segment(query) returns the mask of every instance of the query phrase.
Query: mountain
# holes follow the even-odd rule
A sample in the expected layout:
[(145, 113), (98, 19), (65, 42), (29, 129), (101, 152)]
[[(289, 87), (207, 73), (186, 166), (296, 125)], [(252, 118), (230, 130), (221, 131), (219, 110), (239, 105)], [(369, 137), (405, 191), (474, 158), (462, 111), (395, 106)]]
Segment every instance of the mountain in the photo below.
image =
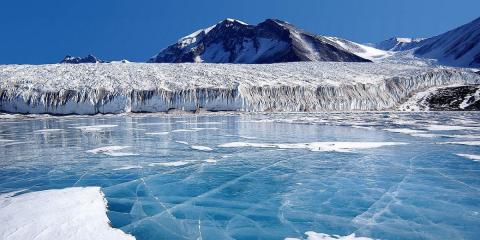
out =
[(71, 64), (90, 63), (104, 63), (105, 61), (99, 59), (92, 55), (89, 55), (85, 57), (75, 57), (68, 55), (59, 63), (66, 64)]
[(200, 62), (217, 63), (267, 63), (313, 61), (358, 62), (369, 62), (371, 61), (343, 48), (340, 44), (325, 37), (312, 34), (299, 29), (286, 22), (273, 19), (268, 19), (256, 25), (250, 25), (234, 19), (226, 19), (208, 28), (199, 30), (181, 39), (176, 43), (164, 49), (147, 62), (160, 63)]
[(441, 64), (453, 66), (472, 67), (480, 67), (480, 18), (476, 18), (478, 19), (440, 35), (424, 40), (419, 48), (415, 50), (415, 55), (421, 57), (435, 59)]
[(392, 37), (392, 38), (385, 40), (374, 45), (375, 48), (387, 51), (402, 51), (409, 50), (415, 48), (419, 46), (420, 42), (424, 40), (424, 38), (408, 38)]

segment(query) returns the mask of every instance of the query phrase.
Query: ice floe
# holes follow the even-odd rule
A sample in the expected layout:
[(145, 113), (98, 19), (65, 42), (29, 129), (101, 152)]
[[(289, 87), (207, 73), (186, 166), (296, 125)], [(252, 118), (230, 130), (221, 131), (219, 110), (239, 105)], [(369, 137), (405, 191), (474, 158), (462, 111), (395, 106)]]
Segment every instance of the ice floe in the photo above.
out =
[[(373, 240), (372, 238), (364, 237), (356, 237), (356, 235), (354, 233), (350, 235), (347, 236), (331, 235), (323, 233), (319, 233), (311, 231), (305, 232), (305, 234), (306, 236), (307, 234), (307, 239), (305, 240)], [(285, 240), (299, 240), (301, 239), (295, 238), (285, 238)]]
[(219, 145), (219, 147), (228, 148), (254, 147), (257, 148), (268, 148), (291, 149), (306, 149), (312, 151), (325, 151), (346, 152), (350, 152), (354, 150), (377, 148), (385, 146), (402, 145), (409, 143), (397, 142), (322, 142), (300, 143), (262, 143), (240, 142), (232, 142)]
[(94, 149), (86, 151), (89, 153), (96, 154), (97, 154), (101, 153), (106, 155), (113, 156), (134, 156), (139, 154), (128, 152), (118, 152), (121, 150), (126, 149), (131, 147), (129, 146), (107, 146), (105, 147), (96, 148)]
[(456, 155), (466, 158), (476, 161), (480, 162), (480, 155), (467, 154), (463, 154), (459, 153), (460, 154), (456, 154)]
[(413, 134), (420, 133), (424, 133), (427, 131), (413, 129), (405, 128), (397, 128), (393, 129), (383, 129), (383, 130), (396, 133)]
[(172, 162), (153, 163), (149, 163), (148, 166), (152, 166), (150, 167), (157, 166), (174, 167), (186, 165), (191, 163), (193, 161), (174, 161)]
[(60, 132), (64, 130), (62, 129), (43, 129), (41, 130), (37, 130), (33, 132), (38, 133), (47, 133), (56, 132)]
[(88, 126), (83, 126), (73, 127), (73, 128), (81, 130), (87, 132), (94, 132), (103, 131), (107, 129), (113, 128), (119, 126), (117, 125), (92, 125)]
[(168, 132), (148, 132), (150, 133), (145, 133), (145, 135), (167, 135), (170, 133)]
[(113, 169), (114, 170), (125, 170), (136, 169), (140, 169), (144, 167), (137, 165), (127, 165), (125, 166)]
[(195, 132), (199, 130), (191, 129), (175, 129), (177, 130), (172, 130), (172, 132)]
[(106, 213), (107, 208), (105, 199), (99, 187), (88, 187), (86, 188), (70, 188), (54, 190), (49, 190), (27, 193), (15, 196), (9, 196), (12, 194), (6, 194), (0, 195), (0, 235), (0, 239), (19, 240), (33, 239), (40, 240), (63, 239), (88, 240), (88, 239), (117, 240), (131, 240), (136, 238), (123, 232), (119, 229), (115, 229), (110, 226)]
[(442, 125), (430, 125), (425, 128), (431, 131), (448, 131), (465, 130), (479, 130), (480, 128), (478, 127), (459, 126), (458, 126)]
[(204, 151), (212, 151), (213, 149), (209, 147), (205, 146), (193, 145), (190, 147), (195, 150)]

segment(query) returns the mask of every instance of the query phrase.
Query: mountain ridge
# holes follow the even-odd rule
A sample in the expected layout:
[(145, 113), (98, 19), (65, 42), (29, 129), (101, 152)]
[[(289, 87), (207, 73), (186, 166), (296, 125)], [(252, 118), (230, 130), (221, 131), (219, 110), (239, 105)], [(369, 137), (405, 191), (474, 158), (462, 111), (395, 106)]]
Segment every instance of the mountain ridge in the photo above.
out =
[(212, 63), (277, 63), (284, 62), (317, 61), (360, 62), (370, 62), (371, 60), (363, 58), (339, 46), (325, 37), (313, 34), (297, 28), (288, 22), (275, 19), (268, 19), (256, 25), (250, 25), (235, 19), (226, 19), (208, 28), (201, 29), (180, 39), (176, 43), (169, 46), (147, 61), (153, 63), (207, 62)]

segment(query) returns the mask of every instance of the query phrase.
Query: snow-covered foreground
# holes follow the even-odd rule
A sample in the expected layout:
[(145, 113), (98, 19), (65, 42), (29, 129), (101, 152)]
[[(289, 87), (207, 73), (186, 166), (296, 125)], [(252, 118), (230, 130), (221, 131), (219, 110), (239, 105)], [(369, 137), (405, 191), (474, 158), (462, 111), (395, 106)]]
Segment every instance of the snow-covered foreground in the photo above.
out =
[(18, 113), (87, 114), (134, 112), (165, 112), (173, 109), (189, 111), (201, 110), (224, 111), (298, 111), (353, 110), (383, 110), (396, 108), (413, 94), (434, 87), (455, 85), (480, 84), (480, 76), (469, 69), (450, 68), (390, 63), (355, 63), (312, 62), (308, 63), (297, 63), (258, 65), (206, 64), (152, 64), (130, 63), (81, 64), (75, 65), (62, 64), (31, 66), (33, 65), (0, 65), (0, 111)]
[(93, 187), (81, 188), (77, 187), (58, 190), (49, 190), (27, 193), (16, 196), (11, 196), (14, 194), (6, 194), (0, 195), (0, 239), (7, 240), (25, 240), (29, 239), (46, 240), (58, 239), (85, 240), (95, 239), (110, 240), (132, 240), (136, 238), (110, 226), (106, 213), (106, 202), (103, 195), (98, 187)]
[[(403, 112), (329, 112), (325, 113), (202, 113), (194, 115), (132, 114), (84, 116), (12, 115), (0, 114), (0, 194), (22, 191), (15, 197), (0, 196), (0, 232), (23, 239), (46, 239), (51, 232), (60, 235), (47, 239), (83, 239), (75, 234), (95, 232), (93, 239), (110, 239), (99, 234), (119, 234), (114, 239), (129, 238), (128, 233), (138, 240), (179, 239), (307, 239), (311, 240), (418, 239), (477, 239), (480, 231), (480, 184), (479, 180), (480, 166), (480, 112), (407, 113)], [(101, 191), (108, 203), (106, 209)], [(10, 239), (1, 234), (0, 239)]]

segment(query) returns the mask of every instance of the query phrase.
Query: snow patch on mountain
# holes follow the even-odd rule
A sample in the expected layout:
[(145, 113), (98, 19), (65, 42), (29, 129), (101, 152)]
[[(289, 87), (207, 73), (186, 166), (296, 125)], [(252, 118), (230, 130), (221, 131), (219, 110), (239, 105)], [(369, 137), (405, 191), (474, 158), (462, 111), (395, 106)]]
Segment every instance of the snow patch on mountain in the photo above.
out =
[(391, 38), (375, 44), (374, 45), (375, 48), (387, 51), (403, 51), (412, 49), (418, 47), (420, 44), (424, 39), (425, 38), (409, 38), (397, 37), (393, 37)]

